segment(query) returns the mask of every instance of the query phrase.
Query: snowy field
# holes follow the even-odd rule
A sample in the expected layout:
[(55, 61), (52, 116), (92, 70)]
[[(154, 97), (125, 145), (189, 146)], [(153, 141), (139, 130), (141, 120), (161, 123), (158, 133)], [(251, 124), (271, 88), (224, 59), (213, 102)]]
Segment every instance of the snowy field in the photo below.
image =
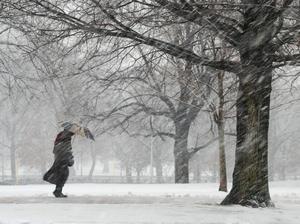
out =
[(80, 223), (85, 224), (118, 224), (300, 224), (300, 181), (273, 182), (270, 187), (272, 198), (276, 205), (276, 208), (259, 209), (247, 208), (239, 206), (218, 206), (227, 193), (217, 192), (217, 184), (199, 184), (177, 185), (173, 184), (157, 185), (142, 185), (92, 184), (67, 184), (64, 192), (70, 196), (64, 199), (57, 199), (52, 197), (53, 185), (45, 185), (5, 186), (0, 186), (0, 224), (76, 224)]

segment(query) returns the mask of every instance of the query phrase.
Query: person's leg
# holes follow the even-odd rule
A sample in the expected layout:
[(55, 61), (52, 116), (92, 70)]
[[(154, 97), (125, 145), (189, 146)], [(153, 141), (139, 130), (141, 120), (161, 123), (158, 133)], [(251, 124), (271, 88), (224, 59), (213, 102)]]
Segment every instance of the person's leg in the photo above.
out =
[(53, 193), (55, 197), (63, 197), (62, 194), (62, 187), (58, 185), (56, 185), (56, 187)]
[(60, 167), (59, 174), (60, 172), (60, 176), (57, 182), (55, 190), (53, 193), (55, 197), (67, 197), (67, 195), (64, 195), (62, 192), (63, 187), (68, 178), (69, 175), (69, 171), (68, 166), (65, 166), (61, 168)]

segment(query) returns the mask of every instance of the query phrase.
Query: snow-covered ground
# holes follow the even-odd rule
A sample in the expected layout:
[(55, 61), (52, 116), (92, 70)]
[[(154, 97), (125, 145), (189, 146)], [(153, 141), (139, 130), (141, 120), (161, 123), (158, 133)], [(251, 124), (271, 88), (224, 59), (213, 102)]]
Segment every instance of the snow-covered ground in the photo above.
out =
[(64, 191), (70, 197), (62, 199), (53, 198), (52, 193), (53, 185), (45, 185), (5, 186), (0, 186), (0, 224), (93, 224), (148, 224), (153, 223), (158, 224), (300, 224), (300, 181), (272, 182), (270, 187), (272, 198), (276, 205), (276, 208), (259, 209), (247, 208), (239, 206), (222, 206), (218, 205), (227, 193), (217, 192), (217, 184), (197, 184), (177, 185), (173, 184), (155, 185), (142, 185), (94, 184), (67, 184)]

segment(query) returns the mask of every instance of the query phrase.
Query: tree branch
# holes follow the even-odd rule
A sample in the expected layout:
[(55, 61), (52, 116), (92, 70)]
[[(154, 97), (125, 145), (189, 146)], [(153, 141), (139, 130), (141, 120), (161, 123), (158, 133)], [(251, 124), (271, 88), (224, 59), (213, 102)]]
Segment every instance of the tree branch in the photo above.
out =
[[(87, 32), (104, 36), (108, 36), (125, 38), (133, 40), (139, 43), (154, 47), (161, 51), (177, 58), (185, 60), (195, 64), (201, 64), (205, 66), (209, 66), (217, 69), (224, 70), (230, 72), (237, 73), (240, 67), (240, 63), (234, 61), (220, 60), (222, 61), (210, 60), (209, 58), (200, 56), (193, 52), (182, 47), (154, 38), (145, 36), (137, 32), (126, 26), (119, 21), (113, 16), (113, 22), (118, 24), (119, 28), (115, 28), (114, 30), (105, 28), (105, 24), (96, 24), (93, 22), (88, 22), (84, 21), (80, 18), (77, 18), (66, 13), (66, 12), (50, 3), (48, 1), (42, 2), (44, 1), (34, 0), (35, 5), (47, 11), (45, 13), (41, 13), (37, 11), (33, 8), (26, 9), (13, 5), (13, 7), (21, 11), (37, 17), (49, 18), (49, 19), (64, 23), (66, 25), (70, 26), (71, 30), (81, 30)], [(58, 30), (52, 29), (53, 33)], [(61, 26), (60, 29), (61, 32)]]
[(190, 156), (191, 157), (196, 153), (202, 149), (205, 148), (213, 143), (217, 140), (218, 140), (218, 137), (214, 138), (206, 143), (206, 144), (196, 147), (195, 147), (188, 149)]

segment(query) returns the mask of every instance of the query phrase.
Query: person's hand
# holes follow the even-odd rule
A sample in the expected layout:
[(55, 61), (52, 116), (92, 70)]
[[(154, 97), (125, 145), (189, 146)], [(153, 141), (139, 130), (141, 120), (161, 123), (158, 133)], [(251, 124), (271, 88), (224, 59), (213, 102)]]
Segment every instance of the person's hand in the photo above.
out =
[(74, 165), (74, 159), (70, 159), (68, 165), (69, 167), (70, 165), (70, 167)]

